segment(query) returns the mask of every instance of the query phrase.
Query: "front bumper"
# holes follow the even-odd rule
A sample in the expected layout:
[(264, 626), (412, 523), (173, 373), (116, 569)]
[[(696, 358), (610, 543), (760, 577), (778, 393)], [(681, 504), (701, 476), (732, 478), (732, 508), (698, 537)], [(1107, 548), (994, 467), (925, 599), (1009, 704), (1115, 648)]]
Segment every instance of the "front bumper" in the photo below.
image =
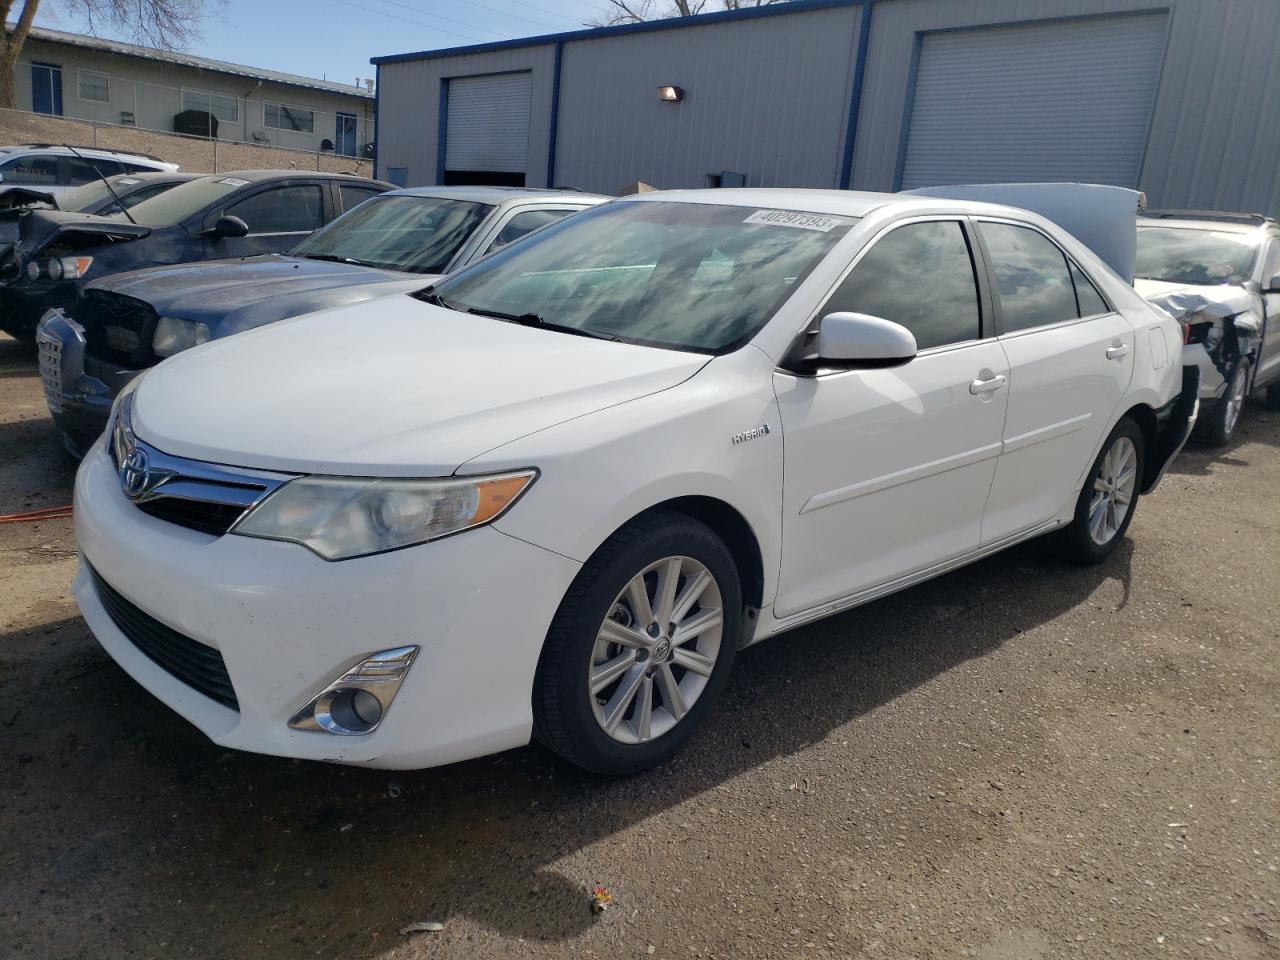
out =
[[(82, 559), (72, 591), (89, 626), (107, 652), (143, 686), (222, 746), (265, 754), (392, 768), (422, 768), (475, 757), (528, 743), (532, 727), (531, 696), (537, 661), (549, 625), (580, 564), (487, 527), (413, 548), (337, 563), (327, 562), (300, 545), (229, 535), (214, 538), (144, 514), (125, 498), (104, 443), (96, 443), (85, 458), (76, 481), (75, 526)], [(289, 728), (289, 718), (340, 673), (375, 651), (412, 644), (421, 649), (385, 719), (374, 732), (361, 736), (338, 736)], [(238, 710), (211, 699), (160, 667), (118, 628), (101, 602), (88, 565), (134, 606), (189, 639), (219, 650), (234, 689)]]
[(53, 309), (45, 315), (36, 329), (40, 374), (48, 408), (63, 437), (65, 448), (76, 458), (82, 457), (105, 429), (115, 397), (140, 372), (103, 362), (87, 355), (84, 329), (59, 309)]

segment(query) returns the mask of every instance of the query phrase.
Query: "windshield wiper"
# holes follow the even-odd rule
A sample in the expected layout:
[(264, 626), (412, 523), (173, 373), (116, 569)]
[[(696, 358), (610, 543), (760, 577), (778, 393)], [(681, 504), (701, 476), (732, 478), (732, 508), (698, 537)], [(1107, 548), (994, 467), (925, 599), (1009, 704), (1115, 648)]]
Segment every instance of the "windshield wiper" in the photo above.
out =
[(484, 316), (524, 326), (533, 327), (580, 336), (616, 342), (622, 342), (621, 338), (615, 335), (592, 331), (577, 327), (548, 321), (537, 314), (531, 313), (516, 315), (493, 310), (472, 307), (465, 311), (471, 314)]
[(297, 255), (305, 258), (323, 261), (341, 263), (364, 266), (371, 266), (366, 262), (354, 258), (328, 254), (315, 254), (308, 253)]

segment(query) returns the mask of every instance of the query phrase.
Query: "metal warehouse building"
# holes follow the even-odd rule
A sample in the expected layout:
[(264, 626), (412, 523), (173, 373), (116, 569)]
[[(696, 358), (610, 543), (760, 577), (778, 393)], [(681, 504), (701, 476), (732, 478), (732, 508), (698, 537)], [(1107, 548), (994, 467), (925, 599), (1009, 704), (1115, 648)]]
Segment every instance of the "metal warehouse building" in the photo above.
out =
[(955, 182), (1069, 180), (1136, 186), (1147, 193), (1150, 206), (1280, 212), (1280, 2), (1271, 0), (1005, 0), (799, 0), (753, 9), (378, 58), (377, 175), (409, 185), (478, 182), (574, 187), (613, 194), (637, 179), (664, 188), (745, 185), (892, 190)]

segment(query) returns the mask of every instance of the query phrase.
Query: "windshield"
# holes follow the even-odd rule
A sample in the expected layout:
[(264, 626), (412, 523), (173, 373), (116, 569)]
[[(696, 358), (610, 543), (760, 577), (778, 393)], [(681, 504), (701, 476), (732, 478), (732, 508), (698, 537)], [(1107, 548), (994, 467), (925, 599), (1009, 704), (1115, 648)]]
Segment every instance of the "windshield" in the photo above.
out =
[(58, 199), (58, 206), (63, 210), (69, 212), (83, 212), (91, 210), (109, 197), (109, 192), (105, 184), (100, 181), (91, 181), (79, 187), (66, 191)]
[(598, 206), (528, 236), (435, 286), (432, 292), (449, 308), (504, 315), (557, 325), (630, 342), (706, 352), (721, 352), (736, 348), (759, 331), (786, 297), (855, 222), (852, 218), (714, 204), (652, 201), (620, 201)]
[[(180, 184), (131, 208), (129, 212), (136, 223), (151, 227), (163, 227), (175, 225), (246, 185), (249, 181), (230, 176), (209, 176)], [(117, 214), (117, 218), (124, 219), (122, 215)]]
[(1255, 234), (1159, 227), (1144, 227), (1138, 230), (1136, 276), (1140, 278), (1198, 285), (1238, 285), (1248, 281), (1259, 245)]
[(393, 270), (416, 273), (443, 273), (459, 249), (493, 208), (485, 204), (438, 198), (399, 195), (369, 199), (305, 240), (292, 253), (297, 256), (348, 261)]

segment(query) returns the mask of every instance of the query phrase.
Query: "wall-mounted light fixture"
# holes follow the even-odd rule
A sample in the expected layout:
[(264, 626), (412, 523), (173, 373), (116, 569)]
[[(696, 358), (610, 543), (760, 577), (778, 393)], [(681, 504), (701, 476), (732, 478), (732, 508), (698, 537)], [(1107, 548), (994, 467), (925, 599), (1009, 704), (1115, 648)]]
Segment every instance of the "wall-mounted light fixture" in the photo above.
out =
[(683, 88), (679, 86), (669, 85), (658, 86), (659, 99), (664, 102), (675, 103), (683, 101), (685, 93)]

